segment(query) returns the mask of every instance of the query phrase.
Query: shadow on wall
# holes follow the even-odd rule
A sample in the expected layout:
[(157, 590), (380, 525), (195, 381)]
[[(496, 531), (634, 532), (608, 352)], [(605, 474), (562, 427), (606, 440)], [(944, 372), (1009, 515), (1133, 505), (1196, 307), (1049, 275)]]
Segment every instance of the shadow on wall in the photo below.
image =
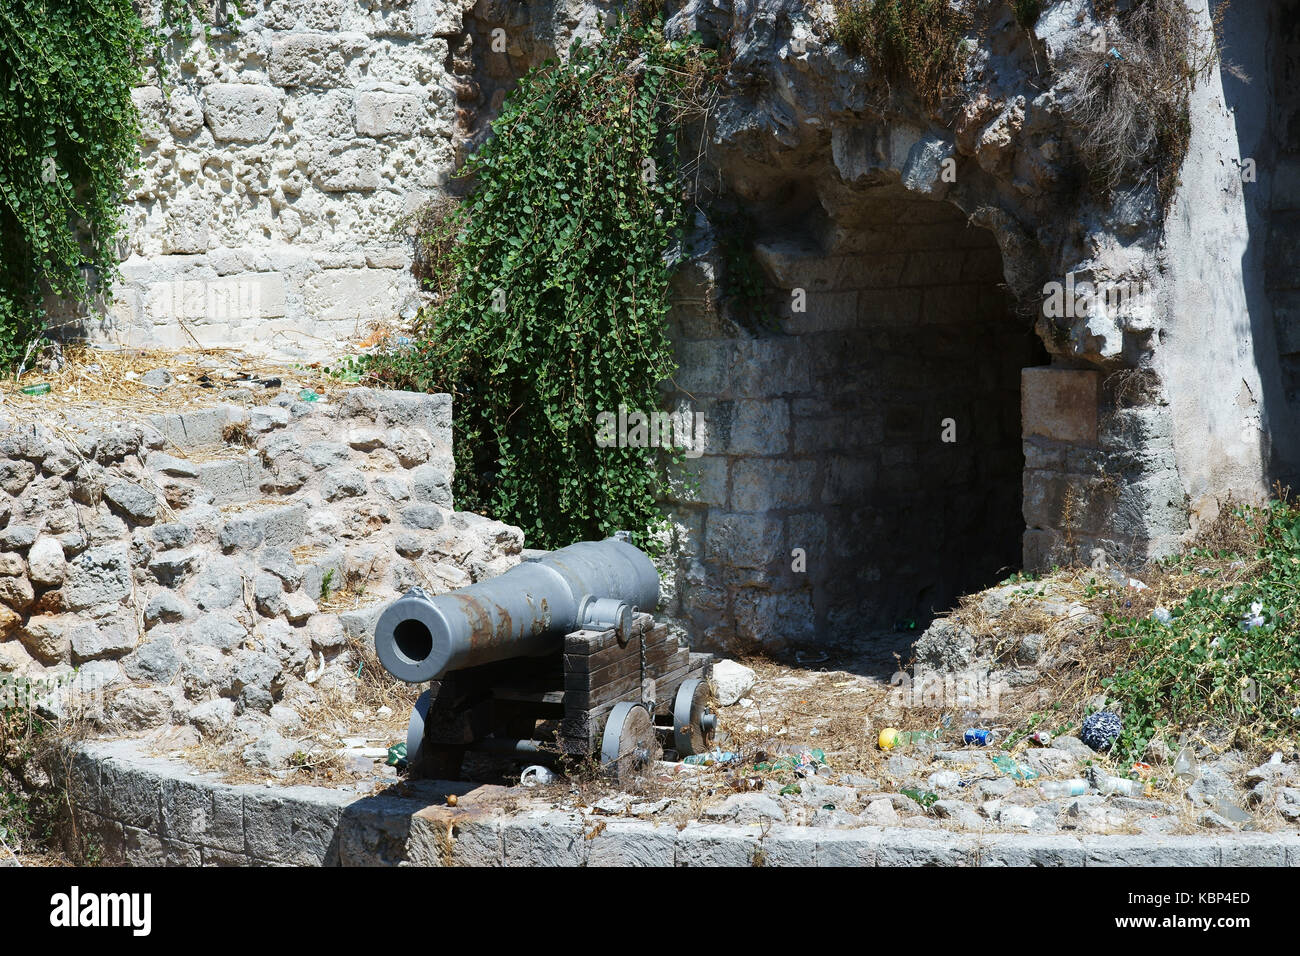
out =
[(1265, 470), (1271, 480), (1295, 487), (1300, 484), (1300, 0), (1281, 0), (1275, 3), (1228, 4), (1224, 21), (1225, 62), (1233, 65), (1222, 72), (1225, 104), (1233, 115), (1243, 171), (1244, 209), (1249, 239), (1241, 262), (1248, 319), (1264, 390), (1260, 426), (1265, 433)]

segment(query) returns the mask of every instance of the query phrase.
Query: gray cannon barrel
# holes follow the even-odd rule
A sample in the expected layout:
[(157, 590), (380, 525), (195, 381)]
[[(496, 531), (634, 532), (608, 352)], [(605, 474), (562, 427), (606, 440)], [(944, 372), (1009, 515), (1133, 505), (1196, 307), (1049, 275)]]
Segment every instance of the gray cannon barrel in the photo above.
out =
[(446, 672), (514, 657), (539, 655), (557, 649), (559, 637), (583, 626), (629, 628), (633, 609), (653, 611), (659, 599), (659, 576), (649, 557), (632, 545), (613, 537), (599, 542), (580, 542), (521, 564), (495, 578), (432, 598), (414, 588), (383, 611), (376, 625), (375, 644), (380, 663), (395, 677), (413, 684), (439, 678)]

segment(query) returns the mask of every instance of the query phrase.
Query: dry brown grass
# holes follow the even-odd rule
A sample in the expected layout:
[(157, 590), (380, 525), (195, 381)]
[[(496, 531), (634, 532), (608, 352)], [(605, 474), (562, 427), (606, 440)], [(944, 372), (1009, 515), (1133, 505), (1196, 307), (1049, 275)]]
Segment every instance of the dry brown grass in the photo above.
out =
[(99, 861), (100, 849), (85, 831), (71, 795), (72, 747), (89, 735), (91, 728), (90, 714), (81, 712), (74, 702), (61, 720), (52, 720), (20, 705), (0, 708), (0, 833), (6, 834), (0, 856), (12, 854), (23, 865), (55, 866), (95, 864)]
[(1097, 186), (1113, 190), (1129, 175), (1156, 176), (1156, 189), (1165, 203), (1171, 197), (1191, 133), (1186, 104), (1191, 90), (1217, 64), (1219, 29), (1226, 4), (1221, 5), (1208, 36), (1181, 0), (1145, 0), (1128, 13), (1104, 16), (1105, 33), (1099, 38), (1079, 43), (1069, 53), (1068, 68), (1073, 77), (1075, 94), (1067, 108), (1071, 119), (1081, 128), (1080, 150)]
[[(140, 415), (179, 410), (195, 404), (209, 404), (238, 385), (236, 380), (217, 377), (213, 371), (227, 368), (242, 377), (263, 381), (278, 378), (283, 382), (311, 388), (325, 396), (348, 386), (331, 377), (320, 362), (299, 366), (286, 361), (257, 356), (238, 349), (192, 348), (173, 350), (139, 349), (100, 349), (81, 344), (54, 347), (21, 375), (0, 383), (0, 403), (37, 414), (57, 407), (67, 413), (111, 404), (115, 412)], [(139, 380), (144, 373), (160, 367), (173, 373), (173, 382), (163, 389), (150, 389)], [(253, 384), (251, 403), (274, 396), (279, 390)], [(21, 393), (23, 387), (48, 383), (52, 390), (46, 395), (29, 396)], [(203, 376), (209, 376), (211, 387), (204, 387)]]

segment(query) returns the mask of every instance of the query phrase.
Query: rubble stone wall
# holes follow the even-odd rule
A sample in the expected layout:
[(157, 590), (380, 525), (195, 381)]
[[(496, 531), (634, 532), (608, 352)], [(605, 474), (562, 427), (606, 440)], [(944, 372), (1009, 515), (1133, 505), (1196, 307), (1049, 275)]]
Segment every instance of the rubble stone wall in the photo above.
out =
[(242, 738), (246, 763), (281, 767), (293, 748), (279, 735), (295, 728), (295, 706), (311, 704), (319, 691), (352, 681), (358, 660), (352, 642), (367, 640), (384, 603), (416, 584), (435, 594), (499, 573), (518, 562), (523, 539), (519, 529), (453, 509), (450, 396), (354, 389), (341, 391), (336, 402), (302, 401), (288, 391), (271, 403), (231, 402), (133, 420), (19, 422), (0, 412), (0, 671), (19, 677), (50, 679), (76, 671), (84, 693), (108, 692), (107, 725), (127, 732), (179, 727), (176, 746), (208, 737)]

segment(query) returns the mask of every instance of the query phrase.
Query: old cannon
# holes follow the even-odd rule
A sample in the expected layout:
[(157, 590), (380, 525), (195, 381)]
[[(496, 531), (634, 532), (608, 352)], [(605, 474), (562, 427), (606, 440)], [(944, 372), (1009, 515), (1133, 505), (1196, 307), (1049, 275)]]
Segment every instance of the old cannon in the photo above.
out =
[(595, 756), (621, 773), (649, 763), (667, 749), (681, 757), (708, 749), (716, 722), (708, 707), (707, 678), (712, 656), (692, 653), (651, 618), (659, 598), (659, 576), (650, 558), (619, 535), (599, 542), (581, 542), (528, 560), (495, 578), (435, 597), (414, 588), (384, 609), (376, 624), (375, 645), (380, 662), (395, 678), (414, 684), (431, 683), (414, 706), (408, 731), (407, 756), (412, 774), (450, 778), (459, 773), (466, 751), (480, 751), (539, 761)]

